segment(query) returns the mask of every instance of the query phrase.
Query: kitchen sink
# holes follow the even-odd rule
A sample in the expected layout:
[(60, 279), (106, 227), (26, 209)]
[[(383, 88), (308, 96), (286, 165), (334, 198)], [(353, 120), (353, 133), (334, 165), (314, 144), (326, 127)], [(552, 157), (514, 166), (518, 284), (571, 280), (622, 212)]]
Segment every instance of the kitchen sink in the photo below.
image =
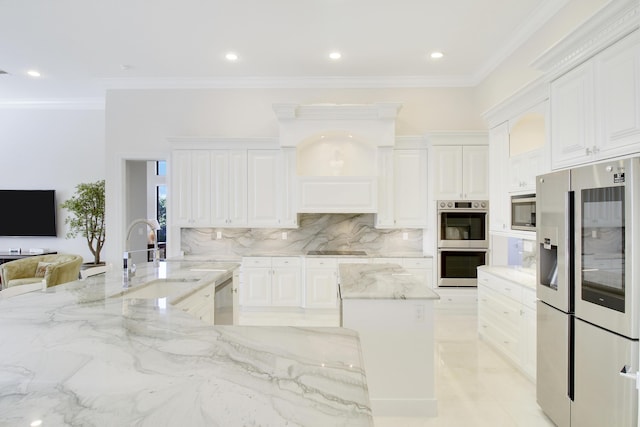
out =
[(134, 287), (130, 289), (125, 290), (113, 297), (131, 298), (152, 299), (168, 297), (169, 298), (177, 296), (185, 292), (184, 286), (185, 284), (197, 282), (200, 278), (168, 278), (164, 279), (155, 279), (143, 285)]

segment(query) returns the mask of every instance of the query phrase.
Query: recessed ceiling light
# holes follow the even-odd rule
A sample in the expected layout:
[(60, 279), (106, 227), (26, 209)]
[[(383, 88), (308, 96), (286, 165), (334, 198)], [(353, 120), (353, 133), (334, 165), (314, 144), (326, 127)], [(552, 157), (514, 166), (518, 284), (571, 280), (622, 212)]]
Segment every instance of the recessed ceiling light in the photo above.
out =
[(332, 52), (329, 54), (329, 58), (333, 60), (337, 60), (341, 58), (341, 56), (342, 56), (340, 52), (334, 51), (336, 52)]
[(238, 56), (237, 54), (233, 52), (230, 52), (226, 54), (225, 57), (228, 61), (233, 62), (238, 60)]
[(444, 54), (442, 52), (438, 51), (435, 51), (431, 53), (430, 56), (432, 59), (439, 59), (443, 58)]
[(40, 77), (41, 75), (38, 71), (34, 70), (28, 70), (27, 73), (29, 76), (34, 77)]

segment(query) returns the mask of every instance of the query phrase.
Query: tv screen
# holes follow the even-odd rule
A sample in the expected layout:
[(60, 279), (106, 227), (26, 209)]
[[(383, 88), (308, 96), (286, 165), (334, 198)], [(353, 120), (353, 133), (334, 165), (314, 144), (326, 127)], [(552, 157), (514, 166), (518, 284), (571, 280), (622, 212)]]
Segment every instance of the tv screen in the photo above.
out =
[(56, 213), (55, 190), (0, 190), (0, 236), (56, 236)]

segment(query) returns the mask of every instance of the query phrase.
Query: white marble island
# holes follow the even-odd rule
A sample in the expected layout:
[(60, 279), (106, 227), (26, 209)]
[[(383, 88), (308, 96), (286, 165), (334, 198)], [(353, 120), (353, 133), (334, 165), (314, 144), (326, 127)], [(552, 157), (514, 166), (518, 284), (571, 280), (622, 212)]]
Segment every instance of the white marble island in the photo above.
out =
[[(359, 340), (355, 332), (339, 328), (318, 328), (211, 326), (180, 310), (161, 298), (126, 298), (122, 293), (122, 272), (117, 271), (0, 301), (0, 425), (27, 425), (40, 419), (44, 426), (81, 425), (85, 426), (124, 425), (157, 426), (327, 425), (371, 426), (372, 420)], [(207, 283), (227, 281), (237, 264), (168, 262), (157, 268), (140, 266), (130, 285), (135, 288), (158, 278), (184, 279), (185, 292), (193, 292)]]
[(433, 302), (440, 297), (416, 277), (397, 264), (343, 264), (339, 266), (342, 326), (359, 332), (362, 345), (372, 410), (375, 416), (395, 416), (424, 417), (437, 415), (437, 401), (435, 397), (434, 348), (434, 311)]

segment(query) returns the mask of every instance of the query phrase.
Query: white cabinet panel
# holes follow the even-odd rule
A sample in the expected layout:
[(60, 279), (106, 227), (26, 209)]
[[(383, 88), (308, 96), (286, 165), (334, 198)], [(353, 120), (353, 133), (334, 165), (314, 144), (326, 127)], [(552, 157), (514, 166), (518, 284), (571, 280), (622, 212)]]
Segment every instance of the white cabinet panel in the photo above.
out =
[(482, 145), (476, 146), (434, 146), (432, 151), (434, 171), (434, 196), (436, 200), (486, 200), (489, 196), (488, 158), (489, 152), (487, 146)]
[(304, 305), (308, 308), (336, 308), (338, 301), (337, 293), (338, 289), (337, 272), (335, 267), (333, 268), (309, 268), (305, 270), (306, 304)]
[(394, 155), (394, 225), (398, 227), (403, 227), (426, 228), (427, 224), (427, 153), (426, 149), (414, 149), (410, 150), (395, 150)]
[(241, 297), (240, 304), (244, 306), (275, 307), (301, 307), (302, 298), (301, 262), (299, 257), (245, 257), (242, 261), (242, 279), (240, 287)]
[(536, 176), (541, 173), (542, 154), (542, 150), (533, 150), (516, 156), (512, 156), (509, 160), (509, 191), (514, 193), (519, 192), (535, 192), (536, 188)]
[(248, 221), (251, 226), (276, 226), (280, 217), (279, 210), (283, 177), (281, 175), (281, 160), (279, 150), (249, 150), (248, 155)]
[(489, 176), (490, 198), (489, 209), (490, 231), (507, 231), (510, 227), (510, 213), (509, 198), (507, 188), (507, 171), (504, 166), (509, 161), (509, 126), (506, 122), (490, 130), (489, 134), (490, 144), (489, 143), (490, 161)]
[(593, 122), (594, 118), (594, 87), (593, 66), (592, 62), (587, 62), (559, 78), (551, 83), (551, 125), (552, 163), (555, 168), (576, 164), (586, 161), (591, 153), (595, 138)]
[(208, 150), (177, 150), (172, 153), (171, 176), (173, 208), (172, 218), (174, 225), (186, 227), (208, 226), (211, 222), (211, 195), (210, 156)]
[(214, 226), (247, 226), (247, 150), (211, 150), (212, 192), (212, 222)]

